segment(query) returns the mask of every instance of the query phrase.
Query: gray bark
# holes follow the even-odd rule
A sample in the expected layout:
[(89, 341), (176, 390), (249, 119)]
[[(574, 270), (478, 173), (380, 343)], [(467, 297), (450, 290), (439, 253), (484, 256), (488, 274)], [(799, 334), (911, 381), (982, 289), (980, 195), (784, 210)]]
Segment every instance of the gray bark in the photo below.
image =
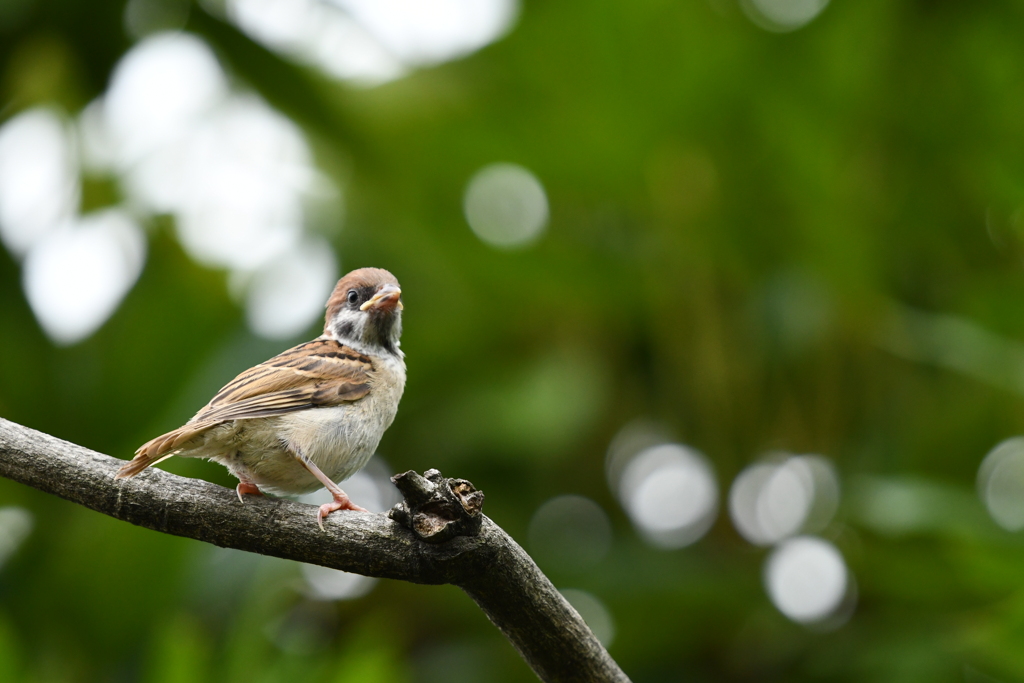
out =
[(499, 628), (543, 681), (628, 682), (627, 678), (580, 617), (522, 549), (502, 529), (480, 512), (484, 496), (464, 480), (445, 479), (435, 470), (428, 471), (425, 478), (411, 472), (393, 478), (407, 499), (388, 515), (351, 512), (331, 514), (325, 521), (326, 533), (316, 523), (316, 507), (284, 499), (251, 497), (241, 504), (234, 491), (213, 484), (152, 469), (132, 479), (113, 481), (115, 471), (124, 462), (0, 418), (0, 475), (142, 527), (218, 545), (338, 569), (359, 574), (426, 584), (453, 584), (463, 589)]

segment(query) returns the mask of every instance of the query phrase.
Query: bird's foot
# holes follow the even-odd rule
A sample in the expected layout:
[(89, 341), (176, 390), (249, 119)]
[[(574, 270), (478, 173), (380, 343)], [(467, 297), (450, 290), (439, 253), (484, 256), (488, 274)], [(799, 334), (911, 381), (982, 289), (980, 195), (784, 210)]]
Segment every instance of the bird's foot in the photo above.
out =
[(363, 512), (369, 512), (368, 510), (353, 503), (346, 493), (340, 491), (332, 494), (335, 499), (330, 503), (326, 503), (320, 506), (318, 511), (317, 518), (318, 523), (322, 531), (326, 531), (323, 524), (323, 519), (332, 512), (340, 510), (349, 510)]
[(250, 482), (240, 482), (236, 487), (236, 492), (240, 502), (244, 503), (243, 494), (256, 495), (262, 496), (263, 495), (258, 486)]

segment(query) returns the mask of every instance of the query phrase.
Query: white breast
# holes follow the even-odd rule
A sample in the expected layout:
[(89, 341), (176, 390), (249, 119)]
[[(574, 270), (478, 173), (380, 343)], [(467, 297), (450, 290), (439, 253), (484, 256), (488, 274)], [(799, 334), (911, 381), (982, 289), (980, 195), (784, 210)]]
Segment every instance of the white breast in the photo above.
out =
[(364, 466), (373, 454), (386, 427), (367, 410), (366, 399), (355, 403), (336, 407), (311, 409), (279, 417), (282, 437), (294, 448), (300, 449), (333, 481), (342, 481)]
[(406, 376), (404, 362), (399, 358), (387, 357), (376, 362), (369, 395), (355, 402), (336, 407), (309, 409), (277, 418), (282, 437), (295, 447), (299, 448), (332, 480), (339, 482), (349, 477), (364, 466), (376, 450), (383, 433), (393, 423), (404, 388)]

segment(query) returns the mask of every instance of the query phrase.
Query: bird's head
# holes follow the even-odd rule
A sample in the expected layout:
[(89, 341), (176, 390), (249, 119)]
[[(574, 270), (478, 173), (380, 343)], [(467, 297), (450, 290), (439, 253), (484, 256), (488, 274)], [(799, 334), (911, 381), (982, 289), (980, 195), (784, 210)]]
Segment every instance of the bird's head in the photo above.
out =
[(375, 268), (362, 268), (349, 273), (340, 279), (328, 301), (324, 335), (365, 352), (378, 353), (386, 352), (400, 356), (399, 343), (401, 332), (402, 293), (396, 278), (386, 270)]

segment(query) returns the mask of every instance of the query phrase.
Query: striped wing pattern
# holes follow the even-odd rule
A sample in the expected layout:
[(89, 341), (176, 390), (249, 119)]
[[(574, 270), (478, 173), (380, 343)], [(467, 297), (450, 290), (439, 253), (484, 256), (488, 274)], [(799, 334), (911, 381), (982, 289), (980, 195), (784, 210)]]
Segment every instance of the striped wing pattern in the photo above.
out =
[(373, 366), (370, 359), (335, 341), (328, 339), (318, 339), (295, 347), (241, 374), (220, 390), (208, 404), (188, 423), (222, 422), (227, 420), (271, 416), (308, 408), (337, 405), (359, 399), (369, 392), (368, 378)]
[(358, 400), (370, 392), (369, 378), (373, 367), (370, 358), (331, 339), (320, 338), (292, 348), (242, 373), (219, 391), (210, 402), (185, 425), (146, 443), (137, 450), (135, 458), (119, 470), (118, 477), (133, 476), (203, 432), (226, 421), (274, 416), (311, 408), (333, 406)]

